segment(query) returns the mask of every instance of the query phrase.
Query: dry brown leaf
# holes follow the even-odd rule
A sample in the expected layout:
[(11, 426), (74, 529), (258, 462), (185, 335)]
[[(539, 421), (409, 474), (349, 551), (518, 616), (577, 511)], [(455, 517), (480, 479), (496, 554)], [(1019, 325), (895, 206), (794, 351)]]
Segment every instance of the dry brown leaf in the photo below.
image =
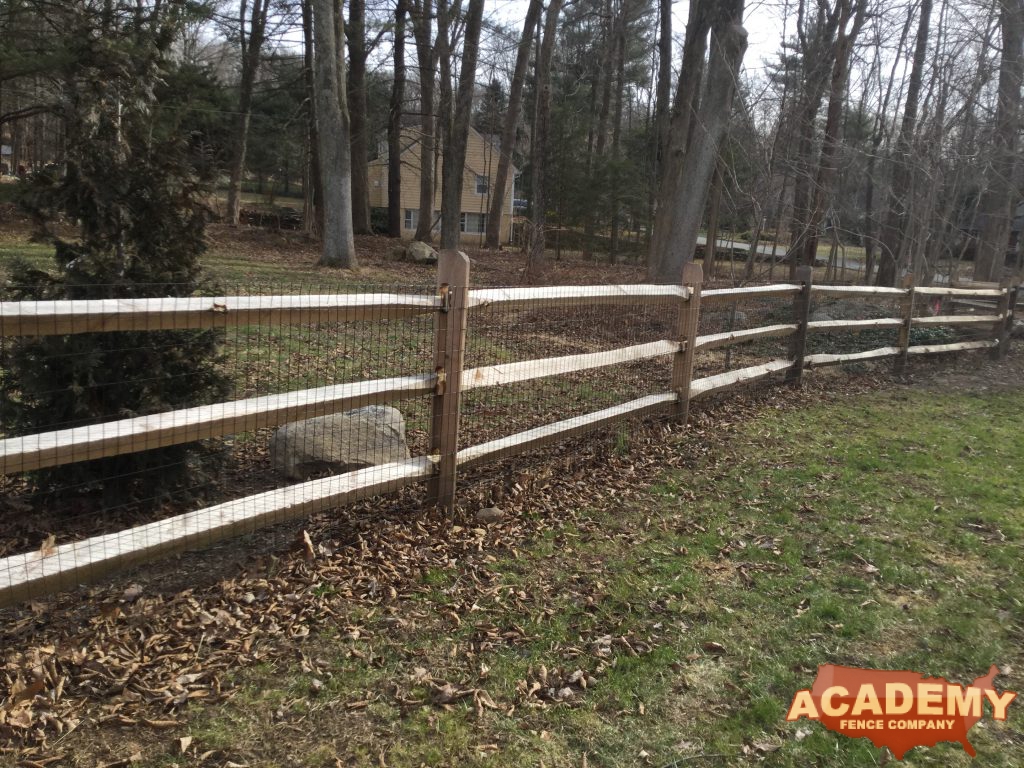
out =
[(42, 558), (50, 556), (56, 553), (57, 549), (56, 542), (56, 536), (50, 533), (42, 543), (40, 547), (39, 553)]

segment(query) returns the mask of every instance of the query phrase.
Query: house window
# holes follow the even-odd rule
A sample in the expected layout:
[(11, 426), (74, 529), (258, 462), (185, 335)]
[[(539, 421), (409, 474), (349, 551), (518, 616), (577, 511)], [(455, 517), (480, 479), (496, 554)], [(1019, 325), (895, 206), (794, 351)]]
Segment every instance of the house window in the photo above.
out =
[(415, 230), (418, 225), (418, 215), (419, 211), (416, 209), (404, 209), (404, 228), (408, 230)]
[(463, 212), (460, 216), (460, 229), (461, 233), (480, 234), (486, 232), (486, 214), (478, 213), (469, 213)]
[(476, 174), (476, 193), (482, 195), (487, 195), (489, 188), (489, 177)]

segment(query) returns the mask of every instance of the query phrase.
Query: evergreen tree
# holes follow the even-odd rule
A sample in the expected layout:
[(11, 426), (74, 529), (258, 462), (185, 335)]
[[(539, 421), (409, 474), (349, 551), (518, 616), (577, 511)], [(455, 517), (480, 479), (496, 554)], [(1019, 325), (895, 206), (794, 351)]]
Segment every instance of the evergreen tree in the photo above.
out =
[(485, 88), (479, 101), (473, 121), (474, 128), (482, 134), (486, 135), (497, 136), (501, 134), (505, 114), (508, 104), (508, 99), (502, 83), (496, 79), (492, 79)]
[[(203, 290), (200, 262), (208, 213), (202, 202), (211, 182), (202, 172), (210, 167), (197, 144), (157, 129), (153, 94), (169, 68), (167, 53), (182, 12), (176, 5), (106, 4), (107, 13), (80, 6), (56, 10), (55, 28), (69, 31), (51, 42), (67, 51), (67, 63), (56, 73), (62, 98), (56, 105), (66, 130), (66, 155), (62, 166), (53, 166), (24, 182), (23, 203), (39, 225), (40, 235), (54, 245), (55, 272), (45, 272), (18, 263), (2, 296), (6, 300), (108, 299), (191, 296)], [(225, 399), (229, 383), (217, 364), (218, 331), (98, 332), (23, 338), (11, 344), (0, 377), (0, 419), (8, 436), (150, 414)], [(192, 443), (47, 469), (34, 474), (38, 488), (62, 497), (98, 494), (105, 505), (173, 493), (178, 501), (206, 480), (212, 451)], [(73, 237), (59, 234), (57, 222), (78, 222)]]

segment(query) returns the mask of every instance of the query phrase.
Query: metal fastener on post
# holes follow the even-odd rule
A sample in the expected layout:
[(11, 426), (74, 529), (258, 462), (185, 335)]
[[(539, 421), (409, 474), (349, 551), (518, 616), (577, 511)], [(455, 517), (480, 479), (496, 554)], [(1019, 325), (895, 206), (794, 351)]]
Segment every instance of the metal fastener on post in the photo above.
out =
[(433, 399), (430, 440), (430, 456), (437, 456), (437, 471), (428, 486), (428, 500), (443, 509), (452, 509), (455, 497), (461, 381), (467, 322), (467, 305), (470, 265), (468, 256), (456, 250), (442, 250), (439, 257), (438, 274), (438, 310), (435, 316), (435, 367), (437, 382)]
[(689, 261), (683, 268), (682, 279), (683, 286), (688, 289), (689, 296), (680, 302), (678, 329), (679, 348), (674, 357), (671, 388), (677, 393), (676, 416), (685, 424), (687, 419), (695, 351), (695, 342), (698, 330), (703, 272), (701, 266)]

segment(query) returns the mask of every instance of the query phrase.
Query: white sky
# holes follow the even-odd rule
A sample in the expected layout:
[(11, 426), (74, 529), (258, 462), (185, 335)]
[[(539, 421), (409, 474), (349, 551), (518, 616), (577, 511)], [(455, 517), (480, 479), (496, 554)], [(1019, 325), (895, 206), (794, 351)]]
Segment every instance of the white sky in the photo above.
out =
[[(783, 35), (783, 24), (784, 0), (749, 0), (743, 20), (748, 34), (748, 47), (744, 60), (744, 68), (750, 71), (759, 70), (764, 67), (764, 59), (773, 60), (778, 52)], [(487, 0), (484, 13), (498, 22), (520, 29), (529, 0)], [(673, 0), (673, 37), (675, 41), (675, 57), (679, 57), (689, 9), (689, 0)]]

